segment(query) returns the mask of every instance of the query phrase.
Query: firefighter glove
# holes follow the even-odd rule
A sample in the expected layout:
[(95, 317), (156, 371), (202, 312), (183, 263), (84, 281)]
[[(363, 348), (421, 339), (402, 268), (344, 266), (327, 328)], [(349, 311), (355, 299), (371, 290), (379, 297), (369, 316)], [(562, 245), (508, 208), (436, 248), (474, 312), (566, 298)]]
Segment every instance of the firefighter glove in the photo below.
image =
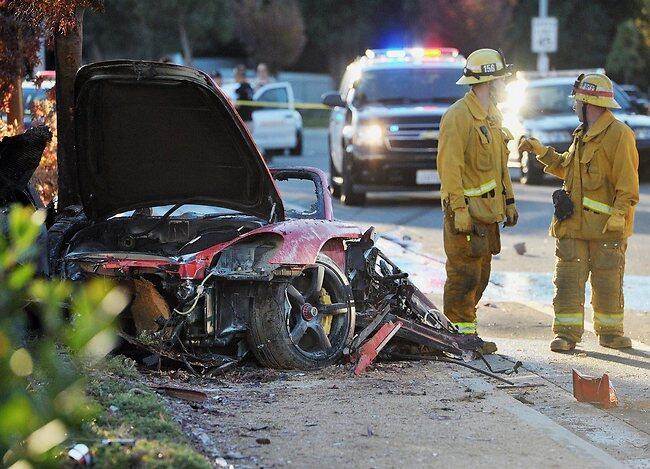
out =
[(544, 145), (537, 139), (532, 137), (522, 138), (519, 144), (518, 148), (520, 152), (526, 151), (528, 152), (532, 152), (537, 155), (541, 156), (547, 153), (548, 147)]
[(472, 220), (467, 207), (462, 207), (454, 210), (454, 226), (457, 231), (461, 233), (471, 233), (473, 226)]
[(518, 220), (518, 212), (514, 203), (512, 204), (506, 205), (506, 220), (503, 225), (506, 227), (513, 227), (517, 224)]
[(624, 216), (620, 214), (615, 213), (610, 216), (605, 225), (602, 232), (603, 234), (608, 231), (613, 232), (623, 232), (626, 225), (626, 221)]

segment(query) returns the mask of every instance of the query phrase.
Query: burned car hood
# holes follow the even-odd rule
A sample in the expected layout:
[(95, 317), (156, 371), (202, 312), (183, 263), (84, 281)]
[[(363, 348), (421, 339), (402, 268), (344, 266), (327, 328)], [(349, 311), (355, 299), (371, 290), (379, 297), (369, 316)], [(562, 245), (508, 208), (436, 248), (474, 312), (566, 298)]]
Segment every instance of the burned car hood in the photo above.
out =
[(136, 61), (109, 61), (84, 66), (77, 73), (75, 84), (75, 105), (76, 157), (79, 191), (84, 210), (90, 218), (103, 218), (132, 209), (170, 204), (189, 203), (220, 206), (269, 219), (274, 214), (282, 219), (283, 211), (280, 197), (266, 164), (232, 105), (206, 74), (191, 68), (170, 64)]

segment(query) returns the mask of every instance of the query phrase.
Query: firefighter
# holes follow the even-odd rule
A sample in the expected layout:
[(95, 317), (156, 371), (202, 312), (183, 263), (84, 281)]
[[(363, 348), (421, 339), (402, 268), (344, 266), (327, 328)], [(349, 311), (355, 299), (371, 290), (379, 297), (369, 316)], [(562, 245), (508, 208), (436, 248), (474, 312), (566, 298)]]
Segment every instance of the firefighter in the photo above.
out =
[[(508, 153), (507, 144), (513, 135), (502, 125), (502, 116), (495, 104), (504, 98), (505, 78), (512, 74), (512, 66), (507, 64), (501, 52), (493, 49), (480, 49), (469, 55), (462, 77), (456, 83), (460, 85), (470, 85), (472, 89), (447, 110), (441, 121), (438, 152), (438, 169), (441, 180), (444, 217), (443, 230), (447, 277), (444, 289), (444, 314), (465, 334), (477, 334), (476, 321), (476, 307), (489, 281), (492, 256), (501, 252), (499, 223), (505, 220), (504, 226), (514, 226), (518, 219), (513, 190), (507, 166)], [(483, 353), (496, 352), (496, 343), (484, 342)]]
[(555, 212), (549, 233), (556, 238), (556, 265), (554, 279), (555, 291), (553, 303), (555, 314), (553, 329), (556, 336), (549, 346), (554, 351), (568, 351), (574, 349), (583, 334), (585, 287), (586, 280), (590, 276), (592, 291), (593, 322), (601, 346), (618, 349), (631, 347), (631, 340), (623, 334), (623, 279), (627, 238), (633, 233), (634, 209), (639, 200), (638, 155), (633, 131), (624, 123), (616, 119), (610, 110), (620, 108), (614, 98), (612, 81), (603, 74), (580, 75), (573, 88), (574, 109), (582, 124), (574, 131), (573, 141), (567, 152), (561, 154), (533, 138), (522, 139), (519, 149), (535, 153), (547, 172), (564, 180), (564, 188), (554, 193)]

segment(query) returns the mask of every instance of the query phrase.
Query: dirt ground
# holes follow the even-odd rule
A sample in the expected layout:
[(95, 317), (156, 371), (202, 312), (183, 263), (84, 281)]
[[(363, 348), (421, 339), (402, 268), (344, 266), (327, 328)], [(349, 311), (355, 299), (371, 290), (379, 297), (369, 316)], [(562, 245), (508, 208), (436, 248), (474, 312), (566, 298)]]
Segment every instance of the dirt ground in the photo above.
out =
[[(206, 392), (210, 398), (201, 403), (168, 398), (172, 413), (199, 448), (218, 467), (398, 467), (468, 467), (480, 464), (486, 467), (649, 467), (647, 433), (642, 429), (630, 437), (635, 445), (614, 457), (567, 426), (558, 425), (541, 407), (552, 407), (559, 414), (590, 415), (590, 425), (609, 414), (586, 404), (576, 403), (564, 390), (550, 385), (537, 375), (525, 370), (514, 378), (521, 387), (503, 390), (500, 382), (455, 365), (429, 362), (393, 362), (379, 364), (360, 377), (353, 377), (349, 368), (340, 366), (309, 373), (246, 368), (235, 370), (219, 380), (202, 380), (190, 376), (184, 371), (161, 375), (149, 372), (147, 379), (152, 383), (188, 387)], [(504, 367), (512, 363), (494, 356), (491, 360), (496, 367)], [(617, 431), (618, 420), (609, 430)], [(537, 389), (543, 389), (544, 399)]]

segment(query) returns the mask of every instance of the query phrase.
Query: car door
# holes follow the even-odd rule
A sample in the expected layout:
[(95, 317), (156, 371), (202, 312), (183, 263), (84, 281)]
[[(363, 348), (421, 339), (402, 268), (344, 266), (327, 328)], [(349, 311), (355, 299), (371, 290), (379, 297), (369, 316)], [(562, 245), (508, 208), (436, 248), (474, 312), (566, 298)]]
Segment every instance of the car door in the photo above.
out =
[(286, 82), (267, 84), (255, 92), (254, 99), (261, 105), (253, 114), (253, 134), (258, 146), (264, 150), (292, 148), (296, 146), (296, 132), (297, 126), (294, 109), (294, 95), (290, 84)]
[[(343, 132), (345, 126), (350, 124), (350, 109), (347, 107), (334, 107), (330, 113), (329, 128), (329, 142), (330, 154), (334, 167), (339, 173), (342, 172), (344, 147), (345, 146)], [(351, 90), (347, 88), (342, 87), (340, 93), (343, 101), (349, 103), (348, 96)]]

